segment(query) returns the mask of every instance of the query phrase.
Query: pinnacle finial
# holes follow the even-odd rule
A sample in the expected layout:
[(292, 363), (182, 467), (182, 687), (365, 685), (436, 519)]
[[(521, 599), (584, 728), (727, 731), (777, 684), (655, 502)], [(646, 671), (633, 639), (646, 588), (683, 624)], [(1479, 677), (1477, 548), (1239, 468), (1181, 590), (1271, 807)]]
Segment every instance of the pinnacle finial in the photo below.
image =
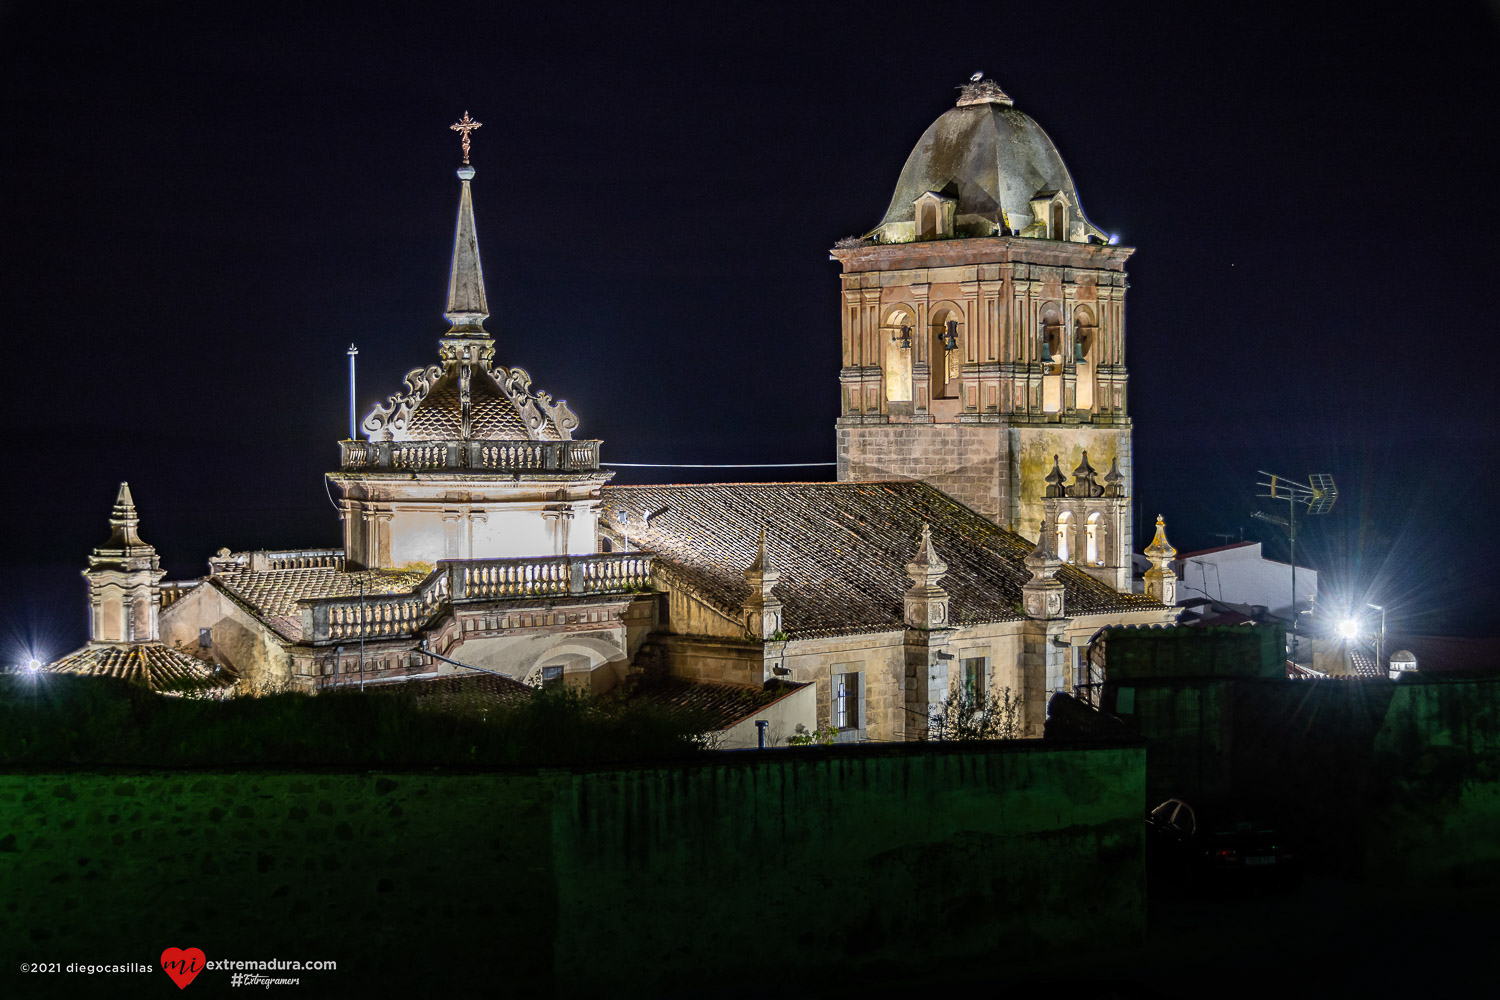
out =
[(1155, 535), (1153, 541), (1144, 551), (1145, 555), (1154, 561), (1166, 562), (1171, 560), (1176, 554), (1176, 550), (1167, 539), (1165, 529), (1164, 518), (1158, 514)]
[(452, 324), (447, 336), (489, 338), (483, 324), (489, 314), (479, 253), (470, 186), (475, 170), (466, 164), (458, 172), (461, 182), (460, 202), (456, 226), (445, 317)]
[(777, 572), (767, 549), (767, 532), (762, 526), (759, 536), (757, 556), (745, 572), (764, 574)]
[(127, 482), (121, 482), (110, 516), (111, 537), (107, 545), (111, 547), (119, 547), (142, 546), (146, 544), (138, 535), (139, 518), (133, 501), (133, 497)]
[(471, 143), (470, 133), (482, 126), (482, 123), (475, 121), (470, 117), (469, 113), (466, 109), (461, 120), (451, 125), (450, 129), (461, 133), (461, 140), (464, 166), (469, 166)]

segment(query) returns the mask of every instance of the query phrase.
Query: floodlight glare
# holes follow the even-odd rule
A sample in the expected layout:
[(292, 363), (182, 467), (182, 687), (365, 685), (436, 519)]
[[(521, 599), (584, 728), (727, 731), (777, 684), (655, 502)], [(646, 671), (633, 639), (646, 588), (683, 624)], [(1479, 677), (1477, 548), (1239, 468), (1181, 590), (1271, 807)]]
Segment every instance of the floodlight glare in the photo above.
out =
[(1359, 632), (1359, 627), (1358, 622), (1351, 618), (1341, 620), (1338, 626), (1338, 631), (1342, 638), (1349, 640), (1356, 638)]

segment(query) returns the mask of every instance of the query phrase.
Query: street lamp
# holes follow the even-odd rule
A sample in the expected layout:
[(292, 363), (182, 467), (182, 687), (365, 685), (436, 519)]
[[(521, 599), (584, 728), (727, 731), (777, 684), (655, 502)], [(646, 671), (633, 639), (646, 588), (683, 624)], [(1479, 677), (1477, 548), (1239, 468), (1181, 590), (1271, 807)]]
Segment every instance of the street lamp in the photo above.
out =
[(1380, 629), (1376, 639), (1375, 657), (1377, 670), (1383, 670), (1382, 661), (1386, 636), (1386, 610), (1384, 606), (1366, 602), (1366, 606), (1379, 611), (1381, 616)]
[(1346, 640), (1353, 640), (1358, 637), (1359, 631), (1359, 624), (1354, 618), (1345, 618), (1339, 622), (1337, 628), (1340, 636)]

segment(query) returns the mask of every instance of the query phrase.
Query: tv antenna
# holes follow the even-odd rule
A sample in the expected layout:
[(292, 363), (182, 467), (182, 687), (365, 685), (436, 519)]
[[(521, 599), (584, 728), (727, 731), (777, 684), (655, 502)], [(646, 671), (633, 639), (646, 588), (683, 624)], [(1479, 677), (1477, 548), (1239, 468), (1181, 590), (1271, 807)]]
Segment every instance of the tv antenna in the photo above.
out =
[(1288, 502), (1288, 517), (1284, 518), (1259, 511), (1252, 512), (1250, 517), (1284, 527), (1287, 531), (1290, 553), (1292, 601), (1291, 606), (1292, 630), (1298, 631), (1295, 546), (1296, 536), (1296, 510), (1299, 505), (1307, 507), (1307, 516), (1325, 514), (1331, 509), (1338, 496), (1337, 488), (1331, 475), (1324, 473), (1311, 474), (1306, 485), (1292, 479), (1260, 470), (1258, 474), (1265, 478), (1256, 484), (1265, 491), (1257, 496)]

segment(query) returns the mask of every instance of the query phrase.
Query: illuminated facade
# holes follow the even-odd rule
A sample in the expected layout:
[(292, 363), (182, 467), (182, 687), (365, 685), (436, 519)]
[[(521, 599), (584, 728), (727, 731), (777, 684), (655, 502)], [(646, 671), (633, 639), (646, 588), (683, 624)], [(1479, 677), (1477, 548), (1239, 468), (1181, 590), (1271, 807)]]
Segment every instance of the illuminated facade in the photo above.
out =
[[(886, 216), (866, 237), (843, 240), (831, 253), (843, 268), (841, 407), (837, 430), (840, 481), (914, 479), (932, 483), (999, 525), (1030, 537), (1045, 518), (1064, 559), (1122, 591), (1130, 586), (1132, 458), (1124, 342), (1126, 263), (1133, 250), (1115, 245), (1085, 217), (1071, 177), (1051, 140), (993, 81), (984, 79), (965, 86), (960, 100), (925, 132), (905, 163)], [(1108, 482), (1081, 480), (1058, 493), (1047, 475), (1057, 462), (1095, 466)]]
[[(1123, 266), (1131, 251), (1110, 245), (1082, 214), (1071, 180), (1048, 139), (991, 81), (978, 81), (926, 134), (908, 162), (885, 220), (865, 238), (840, 242), (845, 306), (838, 483), (609, 487), (596, 440), (574, 438), (580, 422), (566, 403), (534, 389), (526, 371), (497, 365), (470, 191), (474, 170), (465, 160), (438, 363), (409, 371), (403, 388), (364, 416), (362, 439), (340, 441), (341, 467), (327, 476), (337, 496), (343, 544), (325, 549), (217, 552), (204, 579), (163, 584), (153, 562), (129, 578), (163, 647), (233, 675), (244, 693), (472, 676), (601, 691), (652, 680), (729, 692), (718, 701), (749, 706), (775, 728), (771, 742), (820, 727), (848, 740), (921, 740), (958, 694), (1015, 702), (1015, 735), (1040, 736), (1049, 698), (1087, 671), (1091, 639), (1105, 625), (1171, 623), (1169, 585), (1130, 594), (1130, 435), (1123, 361)], [(107, 599), (95, 599), (95, 639), (122, 618)], [(726, 732), (749, 732), (745, 720), (726, 720)]]

